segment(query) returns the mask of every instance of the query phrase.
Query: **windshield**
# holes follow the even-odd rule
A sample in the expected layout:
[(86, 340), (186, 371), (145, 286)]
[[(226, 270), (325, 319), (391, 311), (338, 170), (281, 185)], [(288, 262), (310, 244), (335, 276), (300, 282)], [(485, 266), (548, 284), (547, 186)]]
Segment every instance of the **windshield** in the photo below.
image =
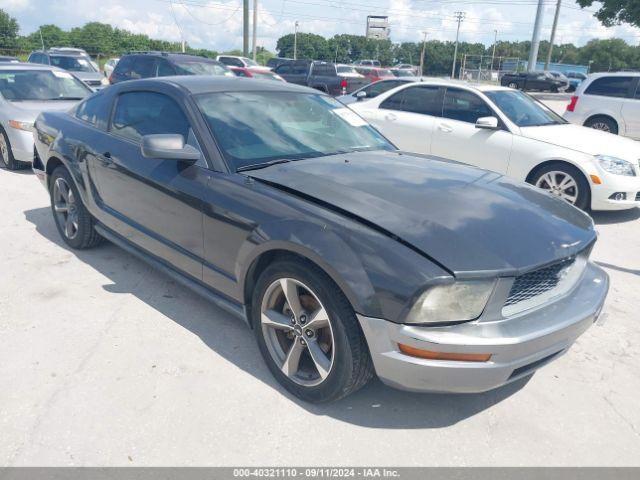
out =
[(237, 169), (241, 169), (279, 160), (296, 160), (362, 150), (394, 150), (393, 146), (365, 121), (352, 111), (333, 98), (321, 94), (285, 92), (220, 92), (197, 95), (197, 102), (226, 159)]
[(225, 75), (229, 70), (222, 65), (217, 63), (200, 61), (190, 61), (178, 60), (174, 62), (177, 70), (177, 75)]
[(538, 126), (567, 123), (562, 118), (547, 107), (530, 96), (520, 91), (504, 90), (484, 91), (487, 97), (514, 123), (519, 127)]
[(90, 89), (77, 79), (67, 72), (43, 70), (0, 70), (0, 93), (5, 100), (12, 101), (41, 100), (79, 100), (91, 93)]
[(88, 58), (77, 57), (67, 56), (60, 56), (50, 55), (50, 61), (51, 65), (67, 70), (77, 72), (97, 72), (93, 66)]

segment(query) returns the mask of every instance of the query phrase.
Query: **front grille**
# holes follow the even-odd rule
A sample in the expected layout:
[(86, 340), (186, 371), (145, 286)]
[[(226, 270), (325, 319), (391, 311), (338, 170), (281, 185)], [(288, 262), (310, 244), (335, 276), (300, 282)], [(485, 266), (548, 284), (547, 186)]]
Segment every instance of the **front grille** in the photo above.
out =
[(563, 277), (568, 267), (572, 265), (575, 259), (573, 257), (552, 265), (536, 270), (518, 277), (515, 279), (504, 306), (508, 307), (541, 295), (557, 287)]

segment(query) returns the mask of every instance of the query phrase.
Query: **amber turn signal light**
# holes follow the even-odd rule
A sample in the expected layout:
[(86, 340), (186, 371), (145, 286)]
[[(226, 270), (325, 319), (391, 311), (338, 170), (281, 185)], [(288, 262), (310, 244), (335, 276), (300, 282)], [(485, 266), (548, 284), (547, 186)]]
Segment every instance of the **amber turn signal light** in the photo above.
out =
[(440, 352), (425, 350), (402, 344), (398, 344), (400, 352), (410, 356), (427, 359), (436, 360), (466, 361), (469, 362), (487, 362), (491, 358), (491, 354), (475, 353), (462, 353)]
[(602, 183), (600, 179), (597, 175), (592, 175), (594, 174), (590, 175), (591, 181), (592, 179), (593, 184), (600, 185)]

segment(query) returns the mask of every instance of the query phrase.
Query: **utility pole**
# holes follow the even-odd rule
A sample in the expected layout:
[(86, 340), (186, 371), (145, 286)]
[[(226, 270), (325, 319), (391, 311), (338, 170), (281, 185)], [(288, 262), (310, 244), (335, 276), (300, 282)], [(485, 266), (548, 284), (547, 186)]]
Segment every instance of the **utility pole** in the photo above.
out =
[[(454, 52), (452, 69), (451, 78), (453, 79), (455, 76), (455, 70), (457, 55), (458, 46), (459, 34), (461, 23), (465, 17), (466, 13), (461, 11), (456, 11), (454, 14), (458, 22), (456, 36)], [(543, 0), (538, 0), (541, 1)]]
[(540, 38), (540, 32), (542, 24), (544, 8), (544, 0), (538, 0), (538, 4), (533, 33), (529, 57), (527, 71), (535, 71), (536, 69)]
[(41, 28), (39, 28), (39, 32), (41, 41), (42, 50), (46, 50), (45, 49), (42, 33)]
[(555, 39), (556, 30), (561, 6), (561, 0), (557, 0), (557, 3), (554, 18), (551, 34), (549, 47), (545, 64), (544, 71), (548, 70), (551, 59), (553, 47)]
[(491, 68), (490, 70), (492, 75), (494, 67), (495, 54), (496, 50), (497, 38), (498, 31), (496, 30), (498, 29), (494, 30), (494, 41), (492, 53), (491, 64)]
[(249, 0), (243, 0), (243, 56), (247, 57), (249, 48)]
[(427, 31), (422, 32), (424, 33), (420, 62), (420, 66), (419, 75), (421, 78), (424, 74), (424, 69), (423, 71), (424, 65), (424, 60), (426, 47)]
[(252, 26), (253, 32), (252, 44), (253, 60), (255, 63), (257, 56), (257, 45), (256, 47), (257, 41), (257, 16), (258, 0), (253, 0), (253, 24)]
[(294, 40), (294, 60), (298, 59), (297, 58), (297, 37), (299, 22), (297, 21), (295, 21)]

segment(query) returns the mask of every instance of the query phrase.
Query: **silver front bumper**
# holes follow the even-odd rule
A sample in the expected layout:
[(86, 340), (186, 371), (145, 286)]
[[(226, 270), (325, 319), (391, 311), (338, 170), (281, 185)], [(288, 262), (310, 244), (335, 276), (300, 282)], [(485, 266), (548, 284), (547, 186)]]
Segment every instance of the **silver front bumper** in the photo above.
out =
[[(566, 352), (579, 336), (591, 326), (600, 314), (609, 286), (608, 275), (599, 267), (590, 262), (579, 284), (569, 295), (547, 306), (494, 322), (471, 322), (445, 327), (429, 327), (398, 324), (381, 319), (358, 316), (369, 347), (376, 372), (381, 380), (391, 386), (406, 390), (426, 392), (449, 392), (470, 393), (488, 391), (527, 375)], [(491, 359), (486, 362), (476, 362), (422, 359), (399, 352), (399, 343), (424, 350), (455, 353), (491, 353)]]

